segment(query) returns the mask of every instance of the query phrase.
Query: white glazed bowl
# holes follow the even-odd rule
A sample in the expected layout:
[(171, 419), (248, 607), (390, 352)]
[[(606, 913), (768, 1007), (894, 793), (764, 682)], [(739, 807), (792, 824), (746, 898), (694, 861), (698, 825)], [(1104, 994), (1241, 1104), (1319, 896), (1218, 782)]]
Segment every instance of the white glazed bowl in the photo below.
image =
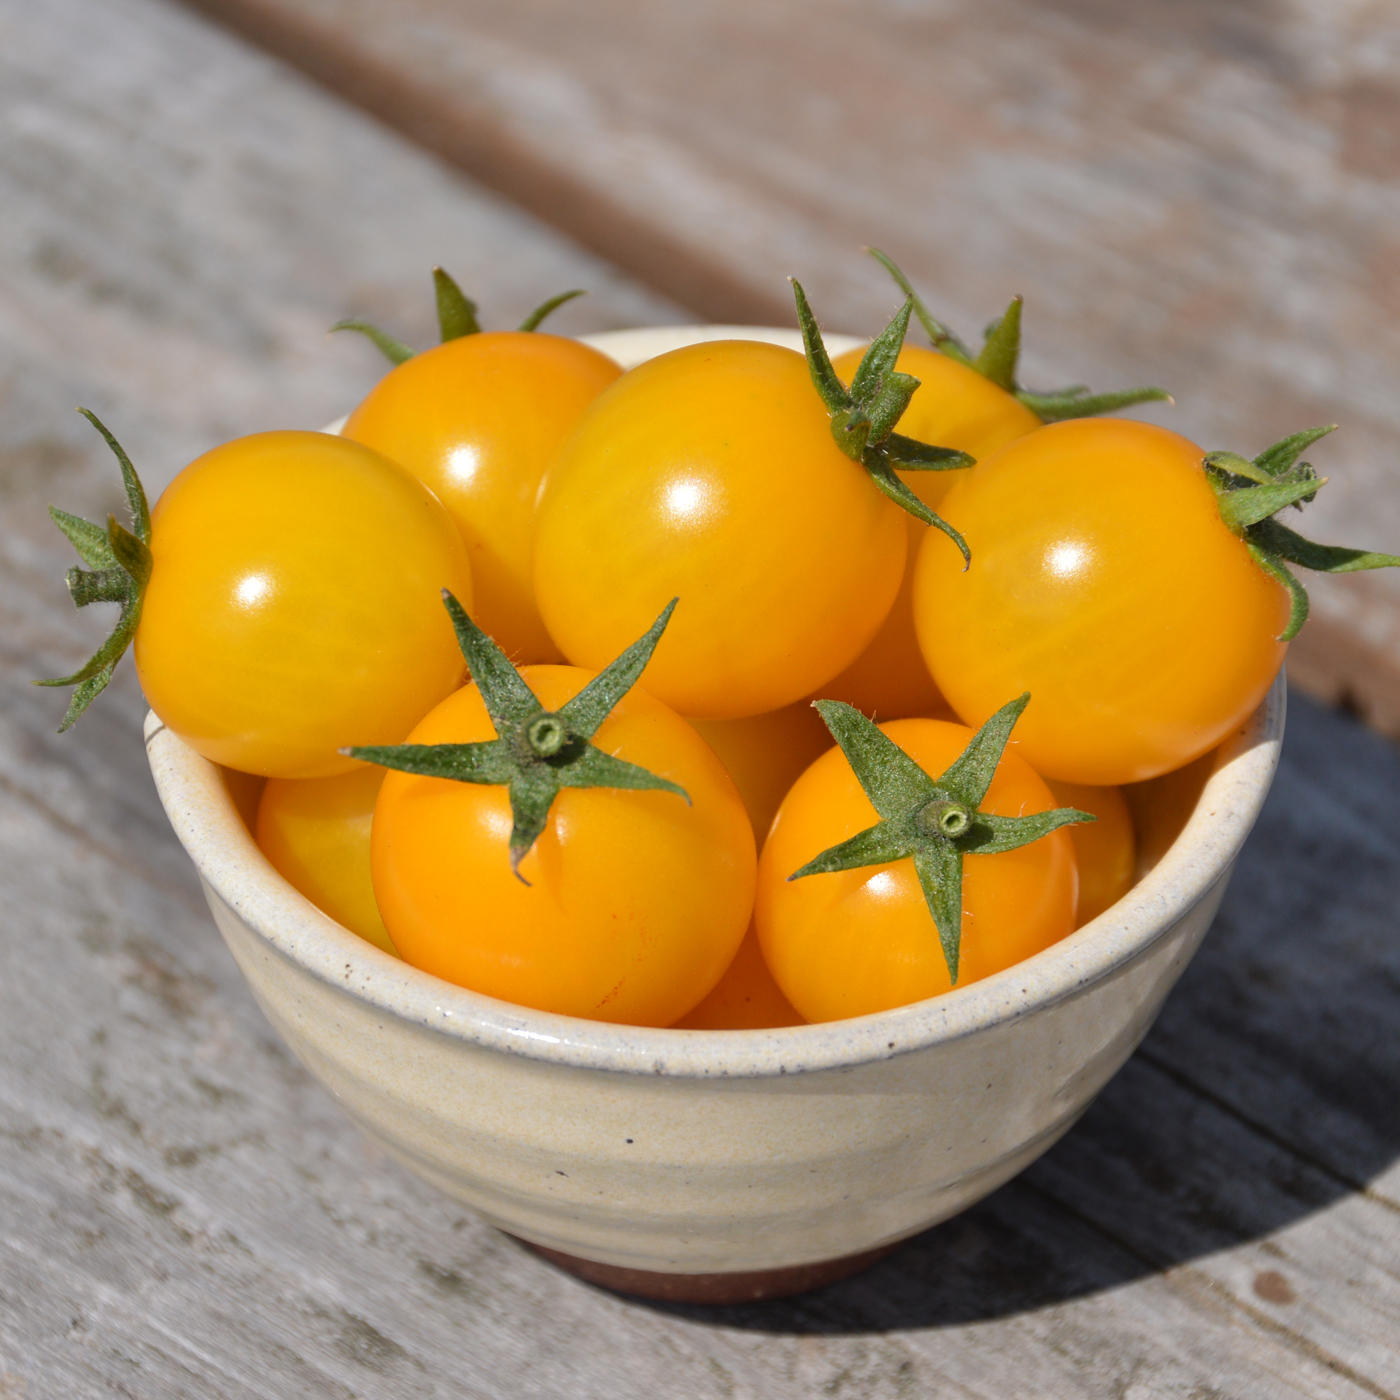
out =
[[(149, 716), (145, 735), (156, 786), (176, 833), (197, 867), (215, 920), (265, 1014), (306, 1067), (405, 1166), (528, 1243), (603, 1267), (594, 1276), (634, 1291), (668, 1294), (651, 1276), (673, 1276), (675, 1297), (765, 1296), (850, 1270), (805, 1268), (864, 1254), (908, 1237), (972, 1204), (1024, 1168), (1067, 1130), (1139, 1043), (1214, 917), (1236, 858), (1272, 783), (1284, 725), (1285, 691), (1281, 676), (1257, 713), (1193, 771), (1200, 798), (1170, 775), (1137, 805), (1146, 845), (1166, 852), (1123, 901), (1058, 944), (1011, 969), (924, 1003), (845, 1021), (764, 1031), (706, 1032), (616, 1026), (529, 1010), (453, 986), (377, 950), (324, 915), (279, 877), (252, 841), (223, 774)], [(739, 334), (796, 342), (796, 332), (671, 328), (590, 338), (628, 363), (697, 338)], [(1169, 849), (1161, 828), (1176, 805), (1186, 822)], [(722, 1275), (718, 1290), (678, 1286), (695, 1275)], [(831, 336), (834, 351), (858, 342)], [(725, 1290), (754, 1274), (768, 1279)]]

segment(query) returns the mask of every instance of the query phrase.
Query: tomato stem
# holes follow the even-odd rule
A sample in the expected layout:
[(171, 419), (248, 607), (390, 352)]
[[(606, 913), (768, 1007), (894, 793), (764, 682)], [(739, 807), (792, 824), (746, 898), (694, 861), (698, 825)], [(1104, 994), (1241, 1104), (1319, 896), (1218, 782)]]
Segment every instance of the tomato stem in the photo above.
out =
[(947, 838), (962, 836), (972, 823), (972, 815), (965, 805), (951, 800), (936, 799), (925, 804), (916, 814), (916, 822), (920, 830), (929, 835), (940, 835)]
[(478, 320), (476, 303), (464, 294), (458, 284), (441, 266), (432, 269), (441, 343), (480, 333), (481, 327)]
[(895, 369), (913, 305), (910, 298), (866, 351), (848, 389), (837, 376), (800, 282), (792, 281), (810, 376), (829, 415), (832, 435), (842, 452), (865, 468), (875, 486), (905, 511), (946, 534), (962, 552), (966, 566), (971, 555), (961, 534), (929, 508), (897, 475), (897, 470), (955, 470), (973, 466), (974, 459), (966, 453), (917, 441), (893, 432), (921, 381)]
[(1021, 347), (1021, 316), (1024, 298), (1017, 294), (1012, 300), (1007, 310), (1000, 319), (989, 327), (982, 349), (971, 367), (1008, 393), (1016, 393), (1016, 377)]
[(816, 856), (787, 879), (913, 859), (925, 901), (934, 922), (952, 983), (957, 984), (961, 940), (963, 856), (1000, 854), (1021, 847), (1067, 824), (1097, 820), (1094, 816), (1069, 807), (1013, 818), (980, 811), (1012, 730), (1030, 698), (1024, 694), (1001, 708), (975, 733), (960, 758), (935, 779), (870, 720), (849, 705), (824, 699), (814, 703), (880, 818), (876, 824)]
[(549, 298), (531, 312), (521, 323), (517, 330), (524, 332), (534, 332), (545, 318), (559, 307), (576, 298), (588, 294), (582, 289), (572, 289)]
[(570, 736), (567, 727), (557, 714), (545, 713), (526, 725), (525, 732), (529, 748), (533, 755), (540, 758), (551, 758), (558, 754), (568, 743)]
[(448, 590), (443, 596), (469, 671), (479, 690), (498, 738), (478, 743), (352, 747), (340, 751), (355, 759), (414, 774), (469, 783), (507, 786), (513, 821), (508, 850), (513, 874), (528, 885), (518, 866), (545, 828), (552, 803), (562, 789), (598, 787), (667, 791), (691, 802), (684, 788), (643, 768), (610, 755), (589, 742), (616, 705), (638, 680), (656, 647), (677, 603), (673, 600), (643, 635), (556, 712), (547, 711), (497, 644), (478, 627)]
[(1012, 395), (1046, 423), (1113, 412), (1148, 401), (1175, 402), (1166, 390), (1148, 387), (1094, 394), (1084, 385), (1076, 385), (1048, 393), (1036, 393), (1022, 388), (1016, 379), (1021, 347), (1021, 317), (1023, 297), (1015, 297), (1002, 317), (988, 327), (981, 352), (974, 356), (956, 336), (933, 317), (906, 276), (888, 255), (875, 248), (867, 248), (909, 299), (934, 349), (978, 372)]
[(368, 321), (358, 318), (345, 318), (330, 326), (328, 334), (344, 330), (352, 330), (365, 336), (380, 350), (391, 363), (396, 366), (405, 362), (416, 354), (411, 347), (393, 337)]
[(864, 249), (883, 265), (912, 304), (914, 312), (921, 323), (933, 347), (956, 361), (969, 367), (974, 367), (974, 356), (956, 335), (936, 320), (902, 271), (889, 256), (877, 249), (871, 247)]
[(133, 528), (128, 531), (109, 515), (106, 529), (52, 506), (49, 515), (90, 569), (70, 568), (66, 580), (73, 602), (78, 609), (95, 602), (117, 602), (121, 609), (113, 631), (83, 667), (68, 676), (33, 681), (40, 686), (75, 686), (59, 732), (69, 729), (107, 685), (118, 662), (133, 639), (139, 623), (145, 591), (152, 572), (150, 513), (144, 489), (130, 459), (112, 434), (91, 410), (77, 409), (98, 430), (119, 462)]
[[(436, 307), (441, 343), (481, 333), (477, 304), (463, 292), (458, 283), (440, 265), (432, 270)], [(331, 333), (350, 329), (367, 337), (393, 365), (397, 366), (414, 357), (416, 351), (370, 322), (360, 318), (345, 318), (328, 328)], [(533, 332), (554, 310), (573, 299), (587, 293), (581, 289), (572, 289), (549, 298), (533, 310), (517, 328), (523, 332)]]
[(1319, 476), (1309, 462), (1299, 460), (1306, 449), (1336, 429), (1332, 424), (1288, 435), (1251, 460), (1226, 450), (1208, 453), (1201, 464), (1213, 488), (1222, 522), (1246, 544), (1254, 561), (1290, 594), (1290, 617), (1278, 641), (1292, 641), (1306, 621), (1311, 607), (1306, 589), (1288, 567), (1290, 563), (1318, 572), (1341, 573), (1400, 566), (1400, 556), (1316, 543), (1299, 535), (1273, 517), (1288, 505), (1301, 511), (1329, 479)]

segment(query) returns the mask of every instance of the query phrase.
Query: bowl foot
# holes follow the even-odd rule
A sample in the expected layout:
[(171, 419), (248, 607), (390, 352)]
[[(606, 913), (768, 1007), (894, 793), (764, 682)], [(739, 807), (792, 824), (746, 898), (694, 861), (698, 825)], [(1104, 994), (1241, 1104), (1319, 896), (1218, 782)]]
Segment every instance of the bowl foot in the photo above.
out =
[(611, 1291), (664, 1302), (697, 1304), (732, 1305), (793, 1296), (846, 1278), (874, 1265), (898, 1247), (898, 1242), (844, 1257), (802, 1265), (749, 1272), (721, 1272), (688, 1274), (641, 1270), (591, 1261), (521, 1240), (527, 1248), (575, 1276)]

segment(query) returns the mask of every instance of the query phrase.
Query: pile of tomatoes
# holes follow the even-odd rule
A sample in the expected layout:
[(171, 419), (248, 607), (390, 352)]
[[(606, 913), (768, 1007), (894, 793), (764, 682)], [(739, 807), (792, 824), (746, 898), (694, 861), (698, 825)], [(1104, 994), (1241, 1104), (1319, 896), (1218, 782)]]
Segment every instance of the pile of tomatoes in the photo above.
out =
[[(445, 341), (397, 363), (350, 416), (340, 435), (268, 431), (215, 448), (183, 469), (151, 510), (121, 450), (133, 527), (53, 513), (88, 567), (69, 572), (74, 601), (122, 605), (114, 639), (74, 675), (70, 724), (105, 683), (128, 638), (149, 704), (172, 730), (212, 762), (266, 779), (253, 825), (258, 846), (295, 888), (346, 927), (411, 964), (475, 990), (534, 1008), (609, 1021), (704, 1028), (779, 1026), (881, 1011), (968, 984), (1049, 946), (1118, 900), (1134, 879), (1134, 836), (1121, 787), (1185, 766), (1217, 745), (1256, 708), (1279, 668), (1299, 603), (1279, 559), (1295, 559), (1262, 504), (1305, 502), (1320, 483), (1284, 449), (1246, 463), (1140, 421), (1088, 417), (1100, 400), (1030, 396), (1014, 382), (1019, 300), (977, 357), (941, 330), (914, 297), (870, 351), (828, 360), (799, 293), (809, 354), (753, 340), (705, 341), (623, 369), (587, 344), (537, 331), (479, 332), (439, 279)], [(1061, 807), (1079, 809), (1026, 844), (979, 854), (989, 830)], [(959, 928), (936, 926), (933, 887), (957, 869)], [(792, 877), (860, 838), (872, 859)], [(940, 348), (902, 343), (912, 306)], [(922, 853), (882, 860), (877, 826)], [(970, 804), (958, 796), (975, 752), (986, 770)], [(983, 736), (1016, 720), (1005, 753)], [(1354, 568), (1398, 561), (1340, 550)], [(1027, 692), (1023, 718), (998, 719)]]

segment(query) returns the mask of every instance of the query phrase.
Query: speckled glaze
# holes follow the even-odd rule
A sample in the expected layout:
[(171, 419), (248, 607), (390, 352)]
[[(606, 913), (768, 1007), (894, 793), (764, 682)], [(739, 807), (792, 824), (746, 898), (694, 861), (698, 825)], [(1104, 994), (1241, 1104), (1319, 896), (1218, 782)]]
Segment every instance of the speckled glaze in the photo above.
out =
[[(1286, 704), (1282, 676), (1262, 706), (1214, 755), (1200, 795), (1174, 844), (1123, 901), (1054, 947), (1007, 971), (928, 1002), (848, 1021), (767, 1031), (705, 1032), (621, 1027), (535, 1012), (470, 992), (408, 967), (341, 928), (288, 886), (254, 846), (221, 773), (149, 716), (145, 736), (156, 785), (174, 828), (198, 869), (215, 921), (265, 1013), (295, 1053), (361, 1125), (407, 1167), (515, 1235), (550, 1250), (620, 1268), (674, 1274), (720, 1274), (785, 1269), (871, 1250), (911, 1235), (973, 1203), (1022, 1169), (1066, 1132), (1139, 1042), (1213, 919), (1237, 854), (1257, 816), (1277, 765)], [(628, 364), (696, 339), (743, 335), (797, 344), (796, 333), (708, 327), (613, 333), (590, 341)], [(859, 342), (831, 336), (833, 351)]]

